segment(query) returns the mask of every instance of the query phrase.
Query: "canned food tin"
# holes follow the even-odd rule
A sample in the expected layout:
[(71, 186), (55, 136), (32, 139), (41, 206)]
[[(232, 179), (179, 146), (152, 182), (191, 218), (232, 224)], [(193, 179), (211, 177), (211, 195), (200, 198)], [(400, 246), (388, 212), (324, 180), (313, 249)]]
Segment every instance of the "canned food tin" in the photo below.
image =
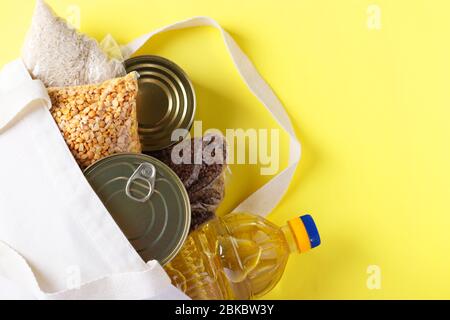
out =
[(125, 66), (128, 72), (136, 71), (140, 75), (139, 80), (139, 91), (137, 99), (137, 108), (140, 138), (144, 152), (151, 152), (165, 149), (180, 141), (172, 141), (172, 134), (175, 129), (187, 129), (187, 133), (191, 128), (194, 120), (196, 109), (196, 98), (194, 88), (188, 77), (182, 69), (174, 63), (164, 58), (156, 56), (139, 56), (125, 61)]
[(164, 265), (170, 262), (180, 250), (188, 235), (191, 221), (191, 212), (188, 194), (181, 181), (171, 169), (161, 162), (149, 156), (134, 154), (119, 154), (103, 159), (86, 169), (85, 176), (131, 244), (145, 261), (156, 260)]

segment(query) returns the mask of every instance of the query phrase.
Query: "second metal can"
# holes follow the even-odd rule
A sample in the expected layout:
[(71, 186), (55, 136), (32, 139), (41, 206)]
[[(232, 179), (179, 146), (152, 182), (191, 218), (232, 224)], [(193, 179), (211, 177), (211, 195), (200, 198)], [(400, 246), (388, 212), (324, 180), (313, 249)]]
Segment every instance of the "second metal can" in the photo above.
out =
[(144, 152), (151, 152), (165, 149), (175, 144), (180, 141), (173, 141), (172, 136), (173, 131), (177, 129), (185, 129), (187, 134), (191, 128), (193, 123), (196, 111), (196, 98), (194, 88), (186, 73), (176, 64), (162, 57), (149, 55), (132, 58), (126, 61), (125, 66), (128, 72), (136, 71), (139, 75), (139, 91), (137, 99), (137, 108), (139, 128), (139, 134)]

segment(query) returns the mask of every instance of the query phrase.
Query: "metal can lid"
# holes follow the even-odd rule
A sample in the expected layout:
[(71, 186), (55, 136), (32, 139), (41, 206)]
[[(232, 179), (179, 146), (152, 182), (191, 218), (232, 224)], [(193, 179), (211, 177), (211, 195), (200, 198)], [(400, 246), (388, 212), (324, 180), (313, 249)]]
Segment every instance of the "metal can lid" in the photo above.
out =
[(124, 63), (128, 73), (135, 71), (139, 74), (139, 90), (137, 100), (137, 109), (139, 128), (139, 133), (144, 153), (166, 149), (180, 141), (172, 141), (172, 134), (175, 129), (186, 129), (187, 133), (191, 129), (194, 119), (196, 111), (196, 98), (194, 88), (186, 73), (176, 64), (162, 57), (146, 55), (129, 59)]
[(149, 156), (134, 154), (120, 154), (111, 156), (97, 162), (85, 170), (85, 176), (104, 204), (113, 218), (140, 255), (144, 261), (157, 260), (163, 265), (167, 264), (178, 254), (188, 235), (191, 221), (191, 212), (188, 194), (181, 181), (170, 168), (158, 160)]

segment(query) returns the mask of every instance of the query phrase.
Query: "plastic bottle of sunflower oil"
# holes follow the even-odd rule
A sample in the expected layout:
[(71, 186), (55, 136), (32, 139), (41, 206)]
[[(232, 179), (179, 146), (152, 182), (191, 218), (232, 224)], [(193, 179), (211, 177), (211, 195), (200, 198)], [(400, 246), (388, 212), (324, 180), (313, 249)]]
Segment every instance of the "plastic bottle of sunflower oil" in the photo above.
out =
[(194, 300), (246, 300), (261, 297), (273, 289), (282, 277), (290, 253), (303, 253), (320, 245), (321, 241), (318, 231), (312, 217), (308, 215), (289, 221), (287, 225), (280, 228), (261, 217), (249, 214), (230, 214), (222, 218), (216, 218), (191, 234), (180, 252), (165, 268), (175, 285)]

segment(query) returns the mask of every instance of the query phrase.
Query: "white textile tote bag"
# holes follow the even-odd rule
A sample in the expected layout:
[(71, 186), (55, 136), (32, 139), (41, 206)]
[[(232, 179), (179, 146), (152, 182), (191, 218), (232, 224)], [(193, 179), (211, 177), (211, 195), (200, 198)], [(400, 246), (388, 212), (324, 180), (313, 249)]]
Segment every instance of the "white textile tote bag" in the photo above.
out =
[[(51, 104), (45, 87), (40, 81), (32, 80), (21, 60), (17, 60), (5, 66), (0, 73), (0, 211), (0, 299), (183, 299), (188, 298), (171, 285), (169, 278), (157, 261), (145, 263), (133, 248), (87, 182), (65, 143), (49, 111)], [(122, 49), (127, 58), (157, 34), (166, 31), (205, 25), (217, 28), (221, 33), (228, 51), (245, 83), (291, 137), (290, 161), (288, 168), (246, 200), (235, 210), (265, 215), (271, 212), (280, 201), (287, 189), (300, 159), (301, 149), (290, 120), (279, 100), (229, 34), (213, 19), (206, 17), (195, 17), (160, 29), (140, 37)]]

